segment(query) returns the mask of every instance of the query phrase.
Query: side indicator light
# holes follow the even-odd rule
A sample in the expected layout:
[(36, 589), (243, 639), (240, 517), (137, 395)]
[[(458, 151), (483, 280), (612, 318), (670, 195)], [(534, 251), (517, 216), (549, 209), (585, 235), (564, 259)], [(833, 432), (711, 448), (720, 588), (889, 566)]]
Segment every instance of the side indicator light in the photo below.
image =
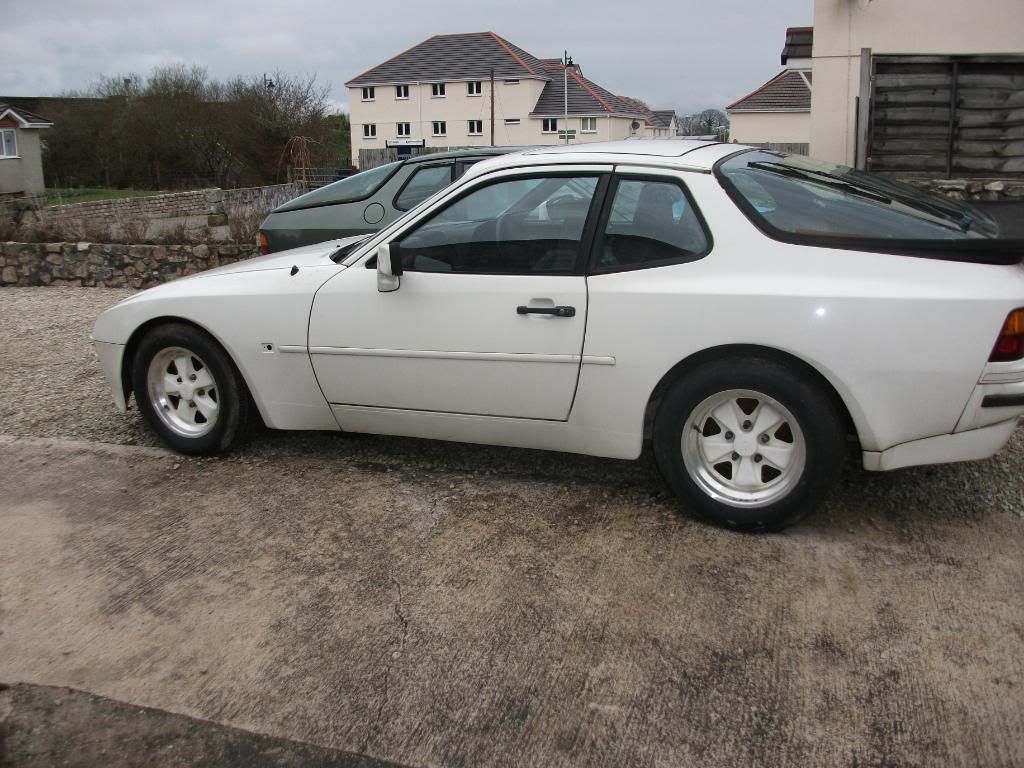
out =
[(270, 255), (270, 250), (269, 243), (266, 234), (261, 230), (258, 235), (257, 242), (260, 252), (264, 255)]

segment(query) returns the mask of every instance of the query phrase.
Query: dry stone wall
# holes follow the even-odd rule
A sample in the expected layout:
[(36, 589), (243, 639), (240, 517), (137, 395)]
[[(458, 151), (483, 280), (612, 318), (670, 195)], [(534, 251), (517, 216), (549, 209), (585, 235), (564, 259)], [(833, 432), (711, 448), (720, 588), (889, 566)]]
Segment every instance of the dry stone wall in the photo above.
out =
[(208, 269), (242, 260), (257, 255), (255, 246), (231, 244), (167, 245), (129, 245), (85, 243), (22, 243), (8, 242), (0, 244), (0, 286), (90, 286), (145, 288)]

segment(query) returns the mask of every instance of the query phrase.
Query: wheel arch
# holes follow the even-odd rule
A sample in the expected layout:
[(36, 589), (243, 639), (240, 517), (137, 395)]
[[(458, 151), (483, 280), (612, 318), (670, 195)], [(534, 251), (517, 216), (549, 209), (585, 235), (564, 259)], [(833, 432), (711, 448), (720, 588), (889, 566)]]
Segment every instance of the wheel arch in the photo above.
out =
[(121, 384), (126, 404), (132, 394), (132, 371), (138, 346), (143, 338), (152, 330), (163, 325), (176, 324), (189, 326), (209, 336), (224, 353), (244, 385), (246, 394), (262, 420), (267, 423), (261, 405), (253, 395), (251, 385), (234, 356), (218, 335), (203, 325), (192, 320), (172, 315), (162, 315), (147, 320), (136, 327), (126, 343), (121, 363)]
[(691, 371), (707, 363), (725, 358), (756, 357), (773, 360), (797, 370), (819, 385), (835, 403), (843, 417), (849, 433), (855, 437), (860, 445), (862, 433), (866, 426), (861, 418), (859, 426), (854, 413), (860, 414), (855, 405), (852, 409), (831, 379), (812, 363), (790, 352), (767, 346), (752, 344), (729, 344), (704, 349), (694, 353), (672, 366), (657, 383), (649, 396), (643, 419), (643, 437), (645, 441), (651, 439), (655, 415), (666, 391), (677, 381)]

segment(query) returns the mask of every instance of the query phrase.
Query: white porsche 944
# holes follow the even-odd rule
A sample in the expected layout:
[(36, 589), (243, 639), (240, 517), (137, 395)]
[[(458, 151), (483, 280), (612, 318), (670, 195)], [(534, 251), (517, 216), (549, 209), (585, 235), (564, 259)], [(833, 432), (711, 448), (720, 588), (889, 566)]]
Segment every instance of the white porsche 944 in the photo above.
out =
[(849, 168), (733, 144), (690, 141), (628, 141), (530, 150), (487, 160), (380, 232), (233, 264), (138, 293), (101, 314), (93, 336), (118, 409), (125, 410), (131, 395), (150, 426), (178, 452), (201, 454), (228, 450), (256, 417), (273, 429), (350, 431), (526, 447), (635, 460), (650, 439), (659, 468), (686, 508), (716, 523), (743, 529), (778, 529), (813, 509), (827, 492), (852, 441), (870, 471), (990, 457), (1008, 441), (1024, 410), (1024, 243), (1001, 237), (998, 222), (976, 208)]

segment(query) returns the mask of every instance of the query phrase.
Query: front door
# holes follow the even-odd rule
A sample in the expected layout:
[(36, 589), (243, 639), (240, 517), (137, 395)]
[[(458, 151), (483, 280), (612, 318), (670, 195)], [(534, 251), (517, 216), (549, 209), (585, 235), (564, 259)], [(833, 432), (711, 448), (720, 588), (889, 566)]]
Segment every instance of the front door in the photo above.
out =
[(583, 271), (588, 217), (593, 216), (601, 172), (561, 172), (483, 181), (392, 240), (399, 243), (405, 272), (398, 291), (379, 293), (369, 257), (333, 278), (316, 295), (309, 326), (309, 351), (322, 389), (332, 404), (547, 420), (567, 420), (572, 404), (579, 372), (587, 310), (587, 289)]

